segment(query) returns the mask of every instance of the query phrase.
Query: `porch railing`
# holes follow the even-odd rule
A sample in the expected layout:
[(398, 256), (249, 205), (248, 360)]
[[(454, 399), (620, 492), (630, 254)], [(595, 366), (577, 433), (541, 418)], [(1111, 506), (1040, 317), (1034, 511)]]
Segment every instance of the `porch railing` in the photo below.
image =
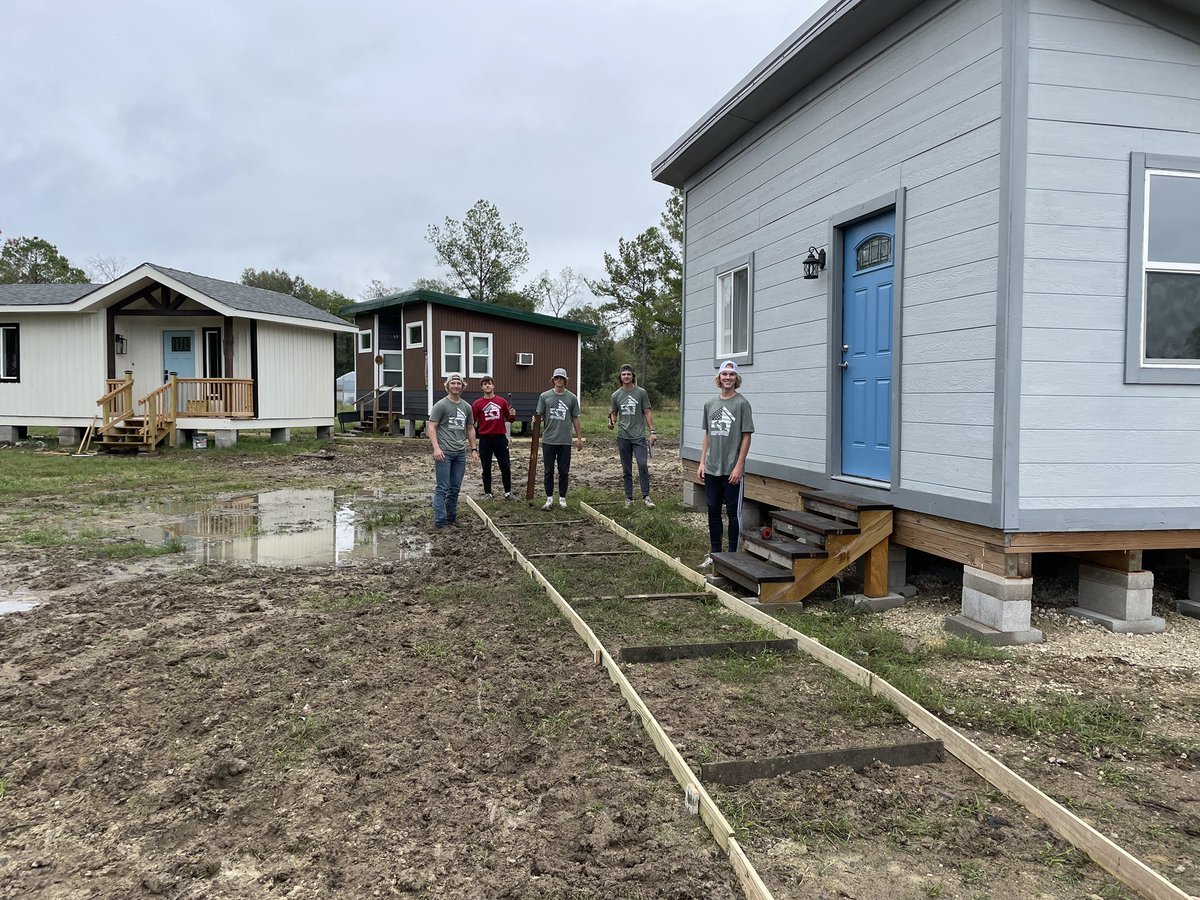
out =
[(102, 433), (112, 428), (131, 415), (134, 407), (133, 400), (133, 381), (131, 372), (127, 372), (125, 379), (106, 379), (106, 385), (108, 389), (106, 394), (97, 400), (97, 405), (101, 407), (102, 424), (98, 430)]
[(144, 445), (155, 447), (163, 437), (171, 432), (175, 424), (175, 405), (172, 401), (176, 391), (175, 379), (173, 378), (138, 401), (145, 411), (141, 430)]
[(178, 394), (175, 408), (181, 415), (229, 418), (254, 418), (253, 383), (252, 379), (210, 378), (177, 378), (176, 382)]

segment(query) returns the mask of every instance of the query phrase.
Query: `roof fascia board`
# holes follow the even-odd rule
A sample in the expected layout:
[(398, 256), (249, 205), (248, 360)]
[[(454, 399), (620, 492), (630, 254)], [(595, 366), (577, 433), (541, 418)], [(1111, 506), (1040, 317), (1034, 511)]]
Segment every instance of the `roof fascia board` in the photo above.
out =
[(493, 304), (488, 304), (469, 299), (420, 290), (416, 290), (392, 295), (363, 303), (357, 303), (343, 308), (344, 311), (353, 311), (356, 316), (361, 313), (377, 314), (382, 311), (402, 308), (408, 305), (419, 303), (451, 307), (537, 325), (574, 331), (584, 334), (595, 334), (598, 329), (594, 326), (569, 319), (564, 319)]
[(1200, 3), (1195, 0), (1168, 0), (1158, 3), (1145, 0), (1095, 0), (1101, 5), (1130, 16), (1195, 43), (1200, 44)]

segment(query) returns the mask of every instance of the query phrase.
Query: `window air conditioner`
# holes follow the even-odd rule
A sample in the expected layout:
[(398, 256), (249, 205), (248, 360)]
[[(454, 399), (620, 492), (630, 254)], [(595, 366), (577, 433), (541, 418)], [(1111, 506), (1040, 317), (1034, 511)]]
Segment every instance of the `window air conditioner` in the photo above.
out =
[(516, 365), (521, 366), (532, 366), (534, 363), (534, 357), (533, 353), (521, 352), (516, 354)]

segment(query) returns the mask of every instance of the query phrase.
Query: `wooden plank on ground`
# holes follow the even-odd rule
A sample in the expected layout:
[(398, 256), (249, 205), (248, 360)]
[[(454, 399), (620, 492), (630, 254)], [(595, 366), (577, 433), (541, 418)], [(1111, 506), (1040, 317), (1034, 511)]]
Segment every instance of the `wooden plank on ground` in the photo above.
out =
[(893, 766), (917, 765), (940, 762), (944, 755), (942, 741), (925, 741), (895, 745), (823, 751), (809, 751), (768, 759), (703, 763), (701, 767), (701, 781), (729, 785), (743, 784), (754, 780), (802, 771), (814, 771), (839, 766), (862, 770), (877, 762)]
[(684, 659), (695, 659), (730, 654), (750, 656), (765, 652), (796, 652), (799, 648), (794, 640), (766, 640), (728, 641), (722, 642), (624, 647), (619, 650), (619, 658), (622, 662), (631, 663), (663, 662)]
[(513, 523), (507, 522), (503, 523), (504, 528), (532, 527), (539, 526), (558, 526), (570, 524), (579, 524), (587, 521), (582, 519), (568, 520), (554, 519), (548, 518), (540, 521), (524, 522)]
[(959, 732), (932, 714), (877, 675), (826, 647), (818, 641), (791, 628), (716, 586), (707, 584), (702, 576), (582, 503), (581, 509), (676, 570), (680, 575), (693, 583), (703, 584), (728, 609), (761, 626), (780, 637), (796, 638), (801, 650), (875, 694), (888, 700), (916, 727), (932, 739), (943, 741), (946, 750), (1011, 799), (1045, 822), (1054, 831), (1127, 886), (1153, 900), (1193, 900), (1188, 894), (1018, 775)]
[(606, 551), (564, 551), (526, 554), (526, 558), (563, 557), (600, 556), (627, 555), (635, 554), (640, 555), (640, 551), (634, 550), (608, 550)]
[(643, 594), (583, 596), (572, 598), (575, 602), (594, 601), (609, 601), (632, 600), (643, 601), (685, 599), (701, 599), (711, 597), (708, 592), (680, 592), (676, 593), (665, 593)]

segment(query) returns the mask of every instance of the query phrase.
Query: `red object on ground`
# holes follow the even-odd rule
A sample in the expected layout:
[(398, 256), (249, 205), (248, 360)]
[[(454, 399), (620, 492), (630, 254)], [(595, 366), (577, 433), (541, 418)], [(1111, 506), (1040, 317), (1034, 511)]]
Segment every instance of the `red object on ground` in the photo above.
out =
[(771, 526), (766, 526), (761, 529), (761, 537), (765, 540), (771, 540), (773, 533)]

